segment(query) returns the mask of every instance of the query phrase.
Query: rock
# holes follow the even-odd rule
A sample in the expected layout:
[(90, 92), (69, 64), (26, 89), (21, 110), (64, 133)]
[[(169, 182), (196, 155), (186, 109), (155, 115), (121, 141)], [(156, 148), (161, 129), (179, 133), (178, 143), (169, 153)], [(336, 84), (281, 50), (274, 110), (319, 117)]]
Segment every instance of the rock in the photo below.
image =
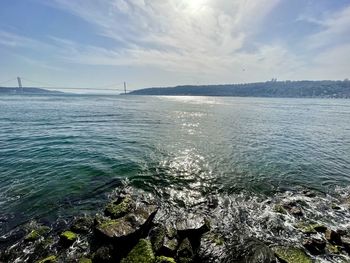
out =
[(131, 212), (135, 209), (136, 205), (134, 201), (130, 196), (127, 196), (123, 198), (111, 203), (106, 206), (105, 210), (105, 214), (113, 219), (116, 219), (126, 215), (127, 214)]
[(92, 260), (88, 258), (82, 257), (84, 258), (80, 258), (78, 263), (92, 263)]
[(112, 259), (113, 259), (112, 254), (112, 250), (110, 247), (104, 246), (99, 248), (98, 248), (94, 254), (93, 255), (93, 262), (96, 263), (106, 263), (113, 262)]
[(38, 228), (34, 229), (29, 233), (25, 236), (24, 240), (30, 242), (37, 240), (42, 237), (51, 230), (50, 229), (50, 228), (46, 226), (39, 226)]
[(175, 237), (171, 238), (170, 238), (167, 236), (165, 236), (162, 244), (160, 248), (159, 249), (159, 253), (163, 255), (169, 256), (173, 256), (176, 254), (176, 250), (178, 246), (178, 242), (176, 238)]
[(185, 238), (181, 243), (178, 249), (177, 254), (178, 262), (181, 263), (185, 263), (192, 262), (194, 255), (192, 247), (190, 242), (188, 238)]
[(304, 193), (303, 194), (307, 197), (311, 198), (316, 197), (316, 194), (314, 192), (307, 190), (302, 192)]
[(144, 239), (140, 239), (138, 243), (129, 253), (126, 258), (122, 259), (121, 263), (154, 263), (155, 259), (154, 253), (153, 253), (152, 249), (152, 245), (150, 241)]
[(123, 217), (116, 219), (97, 219), (97, 224), (95, 228), (97, 233), (103, 237), (109, 239), (123, 239), (128, 238), (141, 232), (149, 227), (158, 209), (155, 205), (145, 205), (137, 208), (131, 213)]
[(178, 232), (179, 235), (183, 237), (193, 236), (194, 235), (199, 236), (209, 231), (210, 229), (210, 220), (199, 215), (193, 214), (189, 214), (184, 218), (182, 218), (176, 221), (176, 228)]
[(276, 213), (285, 214), (287, 213), (284, 207), (280, 204), (276, 204), (274, 207), (274, 209), (273, 209)]
[(160, 256), (158, 258), (157, 256), (155, 263), (176, 263), (174, 259), (170, 257)]
[(79, 233), (84, 234), (90, 232), (92, 228), (93, 222), (93, 218), (91, 217), (80, 217), (76, 219), (75, 219), (71, 227), (71, 230), (76, 233)]
[(150, 236), (150, 240), (152, 244), (152, 246), (155, 252), (159, 251), (163, 244), (166, 233), (166, 228), (162, 225), (156, 227), (151, 230), (149, 236)]
[(327, 231), (327, 227), (323, 225), (319, 224), (314, 224), (316, 225), (313, 225), (314, 230), (315, 230), (320, 233), (325, 233)]
[(275, 262), (275, 258), (274, 253), (269, 247), (259, 240), (253, 239), (245, 245), (246, 254), (244, 257), (244, 262), (247, 263), (268, 263)]
[(61, 241), (63, 245), (68, 246), (72, 245), (77, 239), (77, 235), (74, 232), (70, 231), (66, 231), (62, 233), (61, 233), (60, 237), (60, 241)]
[(200, 242), (200, 246), (198, 250), (198, 255), (200, 259), (200, 261), (205, 262), (213, 262), (217, 263), (222, 262), (226, 251), (225, 242), (225, 241), (222, 236), (218, 233), (215, 233), (209, 232), (204, 234), (201, 238)]
[(324, 250), (326, 246), (326, 241), (321, 239), (312, 238), (308, 238), (303, 241), (303, 245), (311, 254), (315, 255), (319, 255), (324, 253), (325, 252)]
[(297, 216), (302, 216), (303, 214), (302, 209), (298, 207), (292, 207), (289, 211), (292, 215)]
[(328, 228), (323, 225), (319, 224), (312, 224), (300, 223), (295, 226), (295, 227), (299, 229), (305, 234), (316, 234), (317, 232), (324, 233), (327, 229)]
[(273, 252), (274, 252), (276, 257), (281, 261), (285, 263), (312, 263), (312, 261), (310, 257), (302, 250), (298, 248), (292, 247), (277, 246), (272, 248)]
[(331, 206), (332, 209), (335, 210), (341, 210), (341, 207), (336, 204), (333, 203)]
[(346, 252), (350, 254), (350, 238), (341, 237), (343, 238), (341, 238), (342, 244)]
[(326, 248), (328, 252), (328, 253), (333, 254), (338, 254), (340, 253), (340, 249), (339, 246), (333, 245), (328, 243), (326, 246)]
[(333, 230), (329, 229), (328, 228), (325, 232), (325, 237), (327, 241), (334, 245), (341, 245), (341, 239), (340, 234)]
[(52, 255), (50, 256), (49, 256), (43, 259), (38, 261), (37, 263), (56, 263), (57, 261), (57, 260), (56, 256)]

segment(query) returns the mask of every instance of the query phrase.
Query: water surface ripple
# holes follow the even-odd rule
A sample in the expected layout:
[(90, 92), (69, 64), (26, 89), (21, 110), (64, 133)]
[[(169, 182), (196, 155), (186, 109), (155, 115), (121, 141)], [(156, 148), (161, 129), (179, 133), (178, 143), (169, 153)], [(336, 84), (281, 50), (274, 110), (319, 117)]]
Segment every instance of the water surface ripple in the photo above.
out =
[(281, 190), (305, 187), (331, 193), (335, 186), (350, 186), (350, 101), (346, 100), (192, 97), (87, 96), (60, 95), (56, 96), (0, 96), (0, 204), (1, 216), (0, 221), (1, 233), (32, 218), (43, 218), (52, 219), (60, 216), (92, 211), (105, 201), (106, 194), (126, 180), (135, 186), (154, 193), (173, 205), (186, 206), (206, 198), (211, 194), (219, 192), (226, 194), (245, 192), (254, 195), (271, 195)]

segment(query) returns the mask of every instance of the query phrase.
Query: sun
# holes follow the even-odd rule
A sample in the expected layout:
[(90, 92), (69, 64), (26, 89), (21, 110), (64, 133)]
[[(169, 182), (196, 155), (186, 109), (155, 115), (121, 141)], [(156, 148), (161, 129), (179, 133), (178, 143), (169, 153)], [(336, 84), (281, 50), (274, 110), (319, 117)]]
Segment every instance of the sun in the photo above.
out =
[(193, 12), (199, 11), (207, 4), (208, 0), (186, 0), (184, 1), (189, 10)]

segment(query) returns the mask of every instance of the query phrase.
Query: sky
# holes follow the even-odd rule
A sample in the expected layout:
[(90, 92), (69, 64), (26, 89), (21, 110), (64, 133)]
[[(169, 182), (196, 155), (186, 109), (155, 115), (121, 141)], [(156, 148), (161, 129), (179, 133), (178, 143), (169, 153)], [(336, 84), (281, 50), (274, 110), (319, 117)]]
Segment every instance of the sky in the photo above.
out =
[(74, 87), (99, 90), (104, 88), (121, 89), (125, 80), (129, 90), (150, 87), (183, 85), (220, 84), (265, 81), (275, 78), (279, 80), (320, 80), (324, 79), (341, 80), (350, 77), (350, 0), (171, 0), (0, 0), (0, 86), (16, 86), (16, 81), (3, 82), (21, 76), (24, 86)]

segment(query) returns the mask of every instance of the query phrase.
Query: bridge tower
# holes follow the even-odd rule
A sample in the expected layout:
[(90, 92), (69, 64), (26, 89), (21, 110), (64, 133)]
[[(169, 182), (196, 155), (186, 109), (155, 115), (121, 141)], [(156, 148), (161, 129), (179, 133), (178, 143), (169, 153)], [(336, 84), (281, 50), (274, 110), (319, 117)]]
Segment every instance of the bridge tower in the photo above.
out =
[(21, 79), (20, 77), (17, 77), (18, 85), (19, 89), (22, 94), (23, 90)]

